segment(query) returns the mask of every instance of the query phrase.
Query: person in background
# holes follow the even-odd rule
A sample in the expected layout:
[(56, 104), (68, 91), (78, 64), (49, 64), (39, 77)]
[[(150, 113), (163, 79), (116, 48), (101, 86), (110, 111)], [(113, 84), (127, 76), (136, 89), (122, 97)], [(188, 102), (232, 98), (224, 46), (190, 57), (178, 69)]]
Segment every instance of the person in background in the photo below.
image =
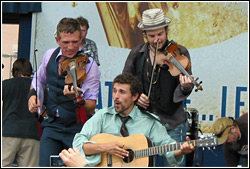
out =
[(82, 33), (81, 38), (81, 44), (80, 46), (84, 52), (89, 51), (90, 49), (90, 54), (92, 58), (96, 61), (97, 65), (100, 66), (100, 62), (98, 57), (98, 53), (96, 43), (94, 41), (87, 38), (86, 37), (88, 32), (89, 26), (88, 20), (84, 18), (81, 16), (76, 18), (77, 20), (80, 24), (81, 29)]
[[(154, 146), (167, 145), (176, 143), (168, 134), (164, 126), (160, 122), (140, 111), (135, 104), (142, 90), (142, 85), (140, 81), (134, 76), (130, 74), (121, 74), (116, 77), (113, 82), (112, 95), (114, 102), (114, 106), (108, 108), (104, 108), (95, 113), (85, 124), (82, 129), (81, 132), (76, 134), (73, 141), (73, 148), (79, 149), (86, 161), (89, 166), (95, 166), (101, 162), (101, 153), (105, 153), (122, 158), (128, 157), (129, 153), (127, 150), (123, 149), (126, 144), (118, 141), (111, 140), (104, 143), (100, 142), (91, 141), (90, 139), (95, 136), (101, 133), (107, 133), (111, 134), (115, 136), (130, 136), (137, 133), (140, 133), (148, 137), (152, 141)], [(177, 166), (184, 160), (183, 155), (191, 152), (195, 149), (193, 145), (186, 142), (182, 144), (179, 150), (163, 153), (164, 157), (165, 155), (171, 166)], [(123, 118), (127, 118), (126, 123), (122, 122)], [(188, 142), (190, 140), (187, 136)], [(105, 138), (109, 140), (111, 138)], [(140, 164), (143, 165), (148, 165), (146, 164)]]
[(216, 120), (212, 126), (212, 130), (215, 135), (218, 139), (218, 144), (223, 144), (223, 150), (226, 162), (226, 166), (229, 167), (235, 167), (241, 164), (238, 162), (240, 162), (241, 157), (243, 158), (242, 163), (242, 167), (247, 167), (248, 165), (248, 135), (249, 137), (248, 128), (248, 113), (246, 113), (235, 120), (231, 117), (223, 117)]
[(39, 157), (40, 137), (38, 127), (38, 123), (37, 119), (34, 114), (31, 113), (28, 108), (28, 101), (27, 97), (29, 92), (31, 82), (32, 68), (31, 63), (27, 59), (23, 58), (19, 58), (13, 63), (12, 74), (13, 78), (4, 80), (2, 83), (2, 99), (3, 103), (2, 116), (2, 167), (11, 167), (15, 159), (18, 167), (39, 167)]
[[(83, 106), (87, 114), (94, 114), (96, 105), (96, 101), (99, 93), (100, 76), (101, 74), (97, 65), (92, 57), (88, 57), (88, 60), (85, 66), (86, 74), (86, 79), (81, 82), (77, 87), (76, 91), (74, 90), (74, 86), (65, 84), (65, 80), (67, 73), (63, 70), (62, 66), (65, 60), (80, 56), (82, 51), (80, 47), (81, 39), (81, 30), (79, 22), (75, 19), (71, 18), (62, 18), (57, 25), (57, 35), (55, 38), (59, 47), (50, 49), (44, 55), (43, 60), (38, 70), (34, 76), (31, 84), (29, 96), (29, 110), (34, 113), (38, 112), (39, 108), (43, 106), (43, 99), (42, 92), (47, 89), (46, 106), (47, 119), (44, 119), (41, 124), (43, 131), (41, 139), (40, 156), (40, 166), (50, 166), (50, 156), (53, 155), (59, 154), (63, 149), (72, 147), (73, 138), (82, 128), (84, 122), (82, 121), (81, 114), (77, 109), (79, 106)], [(82, 99), (76, 99), (77, 92)], [(39, 99), (37, 102), (37, 96)]]
[[(190, 56), (188, 50), (183, 46), (179, 44), (176, 51), (172, 53), (165, 52), (164, 49), (171, 43), (168, 39), (169, 26), (171, 19), (164, 16), (164, 12), (160, 9), (156, 8), (157, 9), (148, 9), (143, 12), (142, 17), (142, 21), (137, 25), (143, 32), (144, 36), (148, 42), (142, 44), (132, 49), (128, 56), (124, 66), (123, 73), (131, 73), (139, 78), (143, 85), (143, 92), (140, 96), (137, 104), (142, 111), (147, 111), (151, 113), (151, 115), (158, 119), (165, 126), (168, 133), (175, 141), (180, 142), (184, 141), (186, 136), (186, 114), (183, 107), (183, 101), (191, 94), (193, 87), (192, 82), (190, 78), (181, 74), (173, 76), (169, 70), (170, 69), (167, 58), (172, 56), (186, 56), (190, 61)], [(163, 163), (159, 162), (159, 166), (169, 166), (166, 160), (159, 157), (159, 161)], [(190, 66), (188, 73), (193, 77)], [(179, 166), (185, 166), (185, 159), (181, 165)], [(165, 56), (159, 53), (166, 53)], [(156, 57), (155, 55), (157, 50), (158, 52)]]

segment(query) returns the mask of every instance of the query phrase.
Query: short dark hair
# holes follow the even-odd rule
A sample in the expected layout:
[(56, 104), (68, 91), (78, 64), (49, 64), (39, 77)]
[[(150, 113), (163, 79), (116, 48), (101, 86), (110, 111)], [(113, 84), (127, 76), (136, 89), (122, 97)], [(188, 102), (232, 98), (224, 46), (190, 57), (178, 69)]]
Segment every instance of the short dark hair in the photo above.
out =
[(75, 33), (73, 32), (79, 31), (80, 33), (80, 38), (81, 36), (81, 30), (79, 22), (76, 19), (72, 18), (68, 18), (64, 17), (66, 18), (61, 19), (58, 24), (57, 27), (57, 37), (60, 39), (61, 38), (60, 33), (64, 32), (67, 33)]
[(87, 26), (87, 29), (89, 29), (89, 24), (88, 20), (81, 16), (77, 17), (76, 19), (80, 24), (82, 26)]
[(123, 73), (125, 74), (121, 74), (117, 76), (116, 77), (113, 81), (113, 87), (115, 83), (128, 84), (130, 85), (130, 89), (132, 96), (135, 96), (137, 92), (138, 94), (139, 92), (139, 96), (142, 92), (142, 84), (139, 79), (135, 76), (129, 73)]
[(30, 77), (33, 73), (32, 66), (29, 60), (28, 60), (24, 58), (20, 58), (16, 60), (13, 64), (12, 73), (13, 77), (20, 77), (21, 75)]

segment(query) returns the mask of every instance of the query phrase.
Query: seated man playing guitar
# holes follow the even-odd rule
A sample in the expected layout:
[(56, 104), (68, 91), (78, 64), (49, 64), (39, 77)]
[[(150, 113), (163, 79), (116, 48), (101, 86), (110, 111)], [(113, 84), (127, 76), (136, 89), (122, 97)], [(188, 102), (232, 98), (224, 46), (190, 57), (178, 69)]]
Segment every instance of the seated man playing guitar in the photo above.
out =
[[(108, 108), (104, 108), (95, 113), (85, 124), (82, 129), (81, 132), (76, 134), (73, 140), (73, 147), (79, 149), (81, 153), (86, 159), (88, 166), (98, 166), (105, 167), (109, 166), (114, 167), (136, 167), (153, 166), (154, 164), (152, 156), (157, 154), (164, 155), (171, 166), (176, 166), (184, 160), (183, 155), (192, 152), (194, 149), (194, 145), (189, 143), (190, 139), (187, 137), (187, 141), (178, 146), (174, 140), (169, 136), (165, 128), (161, 123), (145, 112), (141, 112), (135, 105), (136, 102), (142, 90), (142, 84), (136, 77), (130, 74), (121, 74), (116, 77), (113, 82), (112, 95), (114, 102), (114, 106)], [(118, 116), (130, 116), (125, 125), (129, 135), (128, 137), (121, 137), (120, 131), (122, 124), (121, 118)], [(158, 147), (148, 148), (148, 144), (150, 144), (152, 140), (153, 145)]]

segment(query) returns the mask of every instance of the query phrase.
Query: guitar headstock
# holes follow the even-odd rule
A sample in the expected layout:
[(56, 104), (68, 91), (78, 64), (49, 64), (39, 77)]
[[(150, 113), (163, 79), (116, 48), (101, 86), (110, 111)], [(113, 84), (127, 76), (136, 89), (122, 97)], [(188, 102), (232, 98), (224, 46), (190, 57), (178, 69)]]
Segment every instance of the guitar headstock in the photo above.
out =
[(196, 146), (199, 147), (204, 147), (202, 148), (206, 147), (210, 149), (210, 147), (214, 147), (218, 145), (218, 138), (215, 136), (212, 136), (208, 137), (201, 138), (198, 140), (196, 140)]

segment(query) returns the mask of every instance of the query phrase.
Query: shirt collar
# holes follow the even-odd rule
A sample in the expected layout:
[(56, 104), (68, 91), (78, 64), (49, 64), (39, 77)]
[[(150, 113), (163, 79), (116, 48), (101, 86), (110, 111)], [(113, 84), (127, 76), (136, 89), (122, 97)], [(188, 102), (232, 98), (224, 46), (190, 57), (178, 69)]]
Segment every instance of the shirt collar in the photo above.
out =
[[(137, 114), (137, 110), (138, 112), (139, 110), (135, 105), (134, 107), (128, 116), (132, 117), (131, 118), (131, 119), (135, 119)], [(120, 115), (120, 113), (116, 112), (115, 109), (115, 107), (113, 110), (115, 114)], [(121, 116), (123, 116), (122, 114)]]
[(90, 43), (89, 39), (85, 38), (84, 41), (84, 45), (90, 44), (89, 41)]
[[(56, 57), (56, 61), (60, 61), (59, 60), (62, 55), (62, 51), (60, 47), (60, 50), (57, 56)], [(80, 46), (78, 51), (82, 51), (81, 50)]]
[(145, 43), (144, 44), (140, 50), (138, 51), (141, 53), (145, 53), (143, 52), (147, 51), (149, 44), (149, 42)]

